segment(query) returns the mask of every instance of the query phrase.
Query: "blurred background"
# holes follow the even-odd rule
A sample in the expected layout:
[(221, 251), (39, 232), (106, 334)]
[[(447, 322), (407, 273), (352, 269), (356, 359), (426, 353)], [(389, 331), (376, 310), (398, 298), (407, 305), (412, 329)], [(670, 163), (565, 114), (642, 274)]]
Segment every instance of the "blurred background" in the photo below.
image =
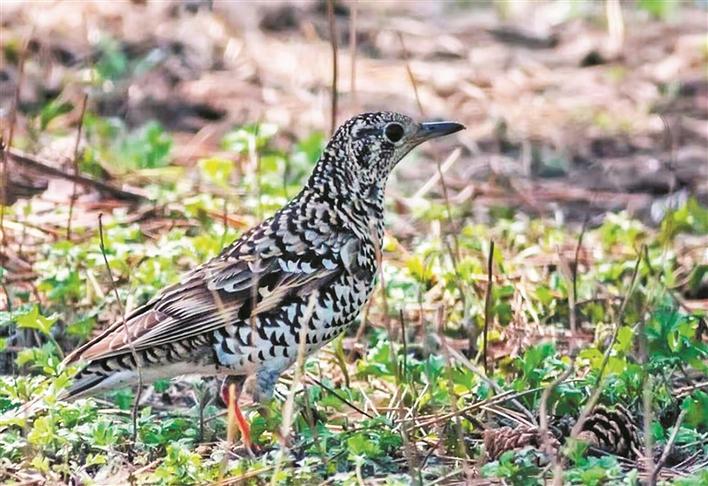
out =
[[(224, 149), (224, 136), (235, 126), (262, 123), (278, 126), (276, 143), (283, 147), (318, 130), (328, 135), (332, 125), (333, 47), (336, 43), (336, 123), (366, 110), (398, 110), (420, 118), (446, 118), (464, 123), (468, 129), (458, 137), (424, 149), (432, 156), (402, 164), (390, 186), (392, 196), (403, 199), (441, 188), (425, 186), (442, 162), (450, 198), (461, 212), (484, 220), (491, 207), (520, 208), (531, 214), (576, 221), (624, 208), (647, 223), (657, 224), (666, 212), (691, 196), (708, 203), (708, 84), (706, 77), (708, 15), (705, 2), (669, 0), (603, 1), (336, 1), (330, 21), (325, 1), (187, 1), (79, 2), (2, 2), (2, 69), (0, 73), (0, 115), (6, 140), (18, 81), (22, 78), (13, 143), (19, 150), (44, 156), (64, 172), (70, 168), (83, 94), (89, 94), (84, 137), (106, 150), (82, 155), (81, 170), (125, 185), (135, 181), (141, 170), (177, 166), (187, 167)], [(64, 202), (73, 185), (31, 175), (24, 166), (10, 172), (7, 200), (33, 196)], [(116, 157), (115, 151), (146, 151), (135, 144), (153, 136), (155, 153)], [(453, 145), (461, 143), (460, 152), (451, 153)]]
[[(281, 1), (0, 1), (0, 164), (0, 411), (10, 410), (34, 396), (66, 385), (68, 378), (60, 363), (66, 353), (204, 261), (292, 198), (303, 185), (334, 127), (362, 111), (398, 110), (420, 119), (448, 119), (466, 124), (467, 130), (420, 147), (397, 167), (388, 184), (382, 277), (359, 323), (307, 364), (301, 389), (287, 372), (276, 389), (279, 399), (297, 390), (293, 443), (281, 442), (281, 400), (270, 404), (270, 419), (246, 405), (256, 441), (269, 452), (258, 457), (223, 454), (224, 413), (202, 380), (159, 381), (141, 393), (136, 442), (128, 416), (135, 392), (115, 389), (103, 399), (53, 404), (42, 418), (0, 436), (0, 482), (126, 484), (137, 476), (155, 484), (210, 484), (220, 478), (269, 477), (275, 453), (288, 452), (288, 477), (317, 484), (339, 471), (357, 485), (366, 477), (400, 475), (404, 485), (416, 474), (421, 484), (467, 484), (480, 475), (519, 484), (549, 479), (548, 457), (525, 446), (538, 446), (542, 389), (560, 441), (597, 389), (600, 405), (628, 407), (622, 430), (643, 430), (659, 447), (639, 455), (601, 429), (591, 446), (614, 455), (596, 463), (573, 452), (566, 481), (608, 483), (650, 477), (667, 441), (686, 418), (663, 477), (705, 476), (708, 422), (708, 243), (708, 4), (705, 0)], [(501, 454), (520, 447), (520, 461)], [(514, 402), (489, 402), (510, 392)]]

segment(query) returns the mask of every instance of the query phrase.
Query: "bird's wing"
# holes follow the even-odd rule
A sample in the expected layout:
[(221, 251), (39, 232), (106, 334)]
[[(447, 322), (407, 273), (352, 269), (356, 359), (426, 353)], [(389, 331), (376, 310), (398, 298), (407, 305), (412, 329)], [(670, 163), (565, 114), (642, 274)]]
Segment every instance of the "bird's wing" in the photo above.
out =
[(230, 325), (249, 325), (250, 318), (277, 308), (292, 296), (306, 296), (330, 282), (344, 271), (352, 271), (359, 249), (359, 241), (354, 235), (336, 235), (338, 244), (317, 246), (292, 244), (286, 245), (261, 240), (256, 244), (248, 240), (239, 240), (234, 247), (189, 274), (180, 282), (165, 289), (149, 302), (125, 318), (126, 322), (119, 320), (101, 334), (69, 355), (65, 362), (102, 359), (131, 352), (131, 347), (137, 351), (152, 347), (182, 341)]

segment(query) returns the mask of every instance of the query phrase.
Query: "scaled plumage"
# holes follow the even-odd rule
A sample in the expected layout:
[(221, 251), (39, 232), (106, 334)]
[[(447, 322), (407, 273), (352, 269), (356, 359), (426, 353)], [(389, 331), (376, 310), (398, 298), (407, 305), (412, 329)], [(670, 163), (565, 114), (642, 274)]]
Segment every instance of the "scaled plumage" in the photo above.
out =
[[(309, 354), (340, 334), (356, 317), (372, 291), (378, 269), (377, 257), (383, 236), (383, 200), (386, 181), (391, 170), (413, 147), (428, 139), (458, 131), (464, 127), (455, 123), (418, 123), (398, 113), (381, 112), (358, 115), (341, 126), (327, 145), (305, 187), (293, 200), (274, 215), (244, 234), (218, 256), (190, 272), (179, 282), (162, 290), (149, 302), (126, 317), (126, 323), (119, 321), (67, 357), (66, 364), (82, 361), (86, 364), (67, 393), (69, 397), (76, 397), (119, 386), (135, 384), (138, 379), (133, 349), (139, 361), (144, 382), (190, 373), (228, 376), (240, 384), (247, 376), (255, 376), (255, 399), (268, 399), (280, 374), (296, 360), (301, 326), (306, 324), (305, 349)], [(311, 318), (303, 322), (310, 297), (315, 300)]]

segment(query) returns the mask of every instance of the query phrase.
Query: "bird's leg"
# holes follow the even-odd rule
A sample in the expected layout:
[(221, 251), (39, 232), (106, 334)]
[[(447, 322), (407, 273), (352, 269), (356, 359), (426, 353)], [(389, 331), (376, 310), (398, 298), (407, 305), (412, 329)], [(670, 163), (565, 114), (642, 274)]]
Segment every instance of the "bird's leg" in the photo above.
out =
[[(253, 446), (250, 433), (250, 427), (242, 413), (238, 405), (238, 399), (241, 393), (245, 379), (240, 376), (227, 376), (222, 383), (221, 392), (221, 398), (228, 407), (230, 417), (232, 413), (238, 428), (241, 434), (242, 440), (244, 444), (249, 451), (253, 451)], [(234, 422), (229, 417), (229, 424)]]

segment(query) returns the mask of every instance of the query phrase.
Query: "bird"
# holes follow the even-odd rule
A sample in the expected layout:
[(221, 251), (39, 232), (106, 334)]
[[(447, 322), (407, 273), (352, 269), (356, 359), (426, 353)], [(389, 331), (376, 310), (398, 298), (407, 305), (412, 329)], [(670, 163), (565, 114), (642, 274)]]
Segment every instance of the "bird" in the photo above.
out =
[[(278, 377), (296, 361), (300, 344), (308, 356), (346, 330), (355, 320), (374, 289), (384, 231), (384, 190), (391, 171), (413, 148), (426, 141), (463, 130), (463, 124), (445, 121), (417, 122), (411, 117), (396, 112), (361, 113), (342, 124), (331, 137), (302, 190), (280, 210), (243, 234), (212, 259), (189, 271), (176, 283), (159, 291), (153, 298), (69, 354), (63, 365), (79, 364), (80, 370), (61, 398), (73, 399), (116, 388), (189, 374), (222, 377), (221, 398), (232, 407), (244, 446), (252, 447), (249, 425), (237, 403), (246, 379), (253, 380), (253, 399), (259, 403), (271, 399)], [(229, 387), (236, 392), (229, 401)]]

